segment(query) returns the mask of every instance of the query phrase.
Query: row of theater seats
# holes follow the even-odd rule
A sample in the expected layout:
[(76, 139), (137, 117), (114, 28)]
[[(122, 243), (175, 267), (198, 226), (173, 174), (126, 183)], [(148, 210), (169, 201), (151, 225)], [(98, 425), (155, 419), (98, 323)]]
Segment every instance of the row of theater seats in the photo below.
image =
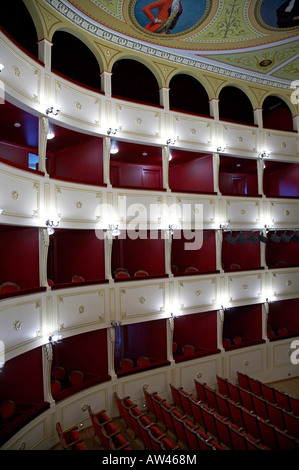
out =
[(91, 421), (95, 434), (99, 439), (102, 447), (106, 450), (110, 451), (131, 450), (129, 442), (125, 439), (120, 431), (114, 424), (112, 420), (107, 416), (106, 410), (102, 410), (96, 413), (94, 413), (88, 404), (87, 408)]
[(130, 397), (120, 398), (115, 391), (114, 395), (120, 416), (127, 426), (133, 433), (133, 438), (138, 440), (143, 443), (144, 450), (176, 450), (180, 448), (168, 438), (167, 434), (161, 431), (149, 418), (146, 412), (141, 412), (136, 404), (131, 401)]
[[(130, 274), (126, 268), (116, 268), (114, 272), (114, 278), (116, 279), (127, 278), (131, 278), (131, 276)], [(145, 277), (149, 275), (147, 271), (140, 269), (135, 272), (133, 277)]]
[(299, 399), (298, 399), (287, 393), (281, 391), (269, 385), (264, 383), (241, 372), (237, 372), (239, 386), (246, 390), (250, 391), (256, 395), (262, 397), (269, 402), (275, 404), (280, 407), (286, 411), (293, 413), (295, 416), (299, 417)]
[(144, 393), (148, 410), (156, 417), (156, 421), (160, 423), (164, 428), (164, 430), (172, 433), (175, 437), (176, 442), (180, 442), (190, 450), (225, 450), (215, 439), (214, 436), (208, 434), (208, 430), (202, 430), (189, 413), (182, 414), (183, 409), (178, 402), (178, 401), (174, 392), (175, 388), (171, 385), (170, 385), (172, 393), (173, 393), (174, 405), (170, 405), (167, 401), (159, 396), (156, 392), (150, 393), (144, 388)]
[(248, 433), (244, 428), (234, 421), (234, 416), (228, 417), (222, 414), (219, 408), (214, 408), (210, 406), (207, 400), (202, 400), (190, 394), (182, 388), (177, 388), (171, 385), (171, 391), (174, 403), (178, 407), (188, 416), (192, 418), (194, 423), (199, 426), (204, 432), (214, 436), (214, 441), (218, 441), (218, 444), (228, 450), (269, 450), (269, 448), (263, 444), (253, 436)]
[(75, 427), (67, 431), (63, 431), (60, 422), (56, 422), (56, 430), (58, 435), (59, 441), (64, 451), (65, 450), (86, 450), (86, 448), (83, 442), (77, 427)]
[(84, 381), (84, 374), (82, 371), (76, 370), (71, 371), (66, 378), (66, 373), (65, 369), (61, 366), (55, 366), (52, 368), (51, 389), (52, 396), (55, 396), (62, 388), (62, 386), (66, 387), (67, 386), (76, 386)]
[[(195, 379), (197, 396), (201, 403), (205, 403), (209, 406), (211, 410), (218, 412), (227, 419), (230, 420), (240, 428), (240, 430), (244, 430), (250, 436), (271, 450), (299, 450), (299, 441), (290, 432), (275, 425), (263, 417), (258, 415), (255, 409), (247, 408), (246, 406), (247, 402), (242, 402), (240, 394), (240, 402), (234, 401), (237, 397), (233, 393), (233, 387), (230, 387), (230, 393), (225, 395), (225, 390), (220, 379), (217, 377), (220, 383), (219, 392)], [(210, 418), (211, 422), (214, 419)], [(213, 426), (216, 427), (216, 422)]]
[[(120, 370), (124, 371), (131, 370), (134, 366), (134, 362), (132, 359), (128, 358), (123, 358), (120, 362)], [(149, 365), (150, 364), (150, 360), (148, 357), (144, 356), (141, 356), (137, 358), (136, 363), (136, 367), (145, 367)]]
[(219, 390), (236, 403), (241, 405), (254, 413), (258, 416), (269, 422), (280, 429), (286, 431), (294, 438), (299, 439), (299, 417), (279, 406), (273, 401), (269, 401), (261, 396), (256, 395), (252, 392), (230, 382), (226, 379), (217, 376)]

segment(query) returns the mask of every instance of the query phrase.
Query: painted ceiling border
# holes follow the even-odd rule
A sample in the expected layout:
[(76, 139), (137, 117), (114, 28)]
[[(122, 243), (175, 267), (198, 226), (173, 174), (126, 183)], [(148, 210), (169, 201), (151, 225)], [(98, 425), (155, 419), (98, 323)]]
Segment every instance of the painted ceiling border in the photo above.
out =
[(246, 71), (229, 70), (222, 66), (213, 64), (209, 64), (171, 52), (120, 34), (110, 30), (107, 28), (94, 23), (90, 18), (86, 18), (81, 12), (74, 7), (72, 7), (63, 0), (43, 0), (49, 5), (71, 23), (98, 38), (109, 41), (122, 47), (149, 55), (154, 58), (158, 58), (178, 64), (195, 68), (199, 70), (205, 71), (251, 83), (275, 88), (290, 89), (290, 82), (287, 80), (283, 81), (281, 80), (269, 79), (251, 74)]

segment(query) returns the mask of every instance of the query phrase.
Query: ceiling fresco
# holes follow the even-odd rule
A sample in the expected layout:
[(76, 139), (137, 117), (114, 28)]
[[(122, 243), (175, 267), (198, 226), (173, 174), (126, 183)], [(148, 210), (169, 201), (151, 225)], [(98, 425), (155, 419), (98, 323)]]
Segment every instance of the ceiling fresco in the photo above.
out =
[[(232, 71), (241, 71), (276, 81), (292, 81), (299, 78), (299, 0), (160, 0), (151, 2), (150, 0), (45, 0), (53, 6), (60, 4), (67, 6), (80, 16), (87, 19), (94, 25), (99, 25), (127, 40), (131, 39), (136, 44), (146, 44), (162, 51), (172, 53), (177, 57), (188, 58), (188, 65), (193, 60), (201, 60), (214, 67), (220, 67)], [(163, 23), (158, 23), (151, 20), (163, 17)]]

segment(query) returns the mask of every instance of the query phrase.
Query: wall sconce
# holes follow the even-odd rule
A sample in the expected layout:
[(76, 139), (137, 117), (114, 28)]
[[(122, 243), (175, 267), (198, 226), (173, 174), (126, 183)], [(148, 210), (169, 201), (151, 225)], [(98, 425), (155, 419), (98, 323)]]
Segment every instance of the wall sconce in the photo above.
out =
[(116, 127), (115, 129), (112, 129), (111, 127), (107, 130), (107, 134), (110, 135), (111, 134), (115, 135), (117, 131)]
[(226, 146), (218, 146), (217, 148), (217, 152), (224, 153), (226, 150)]
[(49, 131), (48, 135), (47, 133), (47, 140), (50, 140), (54, 138), (55, 136), (55, 135), (52, 131)]
[(260, 154), (260, 158), (269, 158), (270, 156), (270, 152), (265, 150)]
[(51, 344), (58, 343), (62, 339), (62, 335), (56, 334), (52, 334), (54, 335), (50, 335), (48, 339)]
[(45, 223), (47, 227), (48, 233), (50, 235), (52, 235), (54, 232), (54, 228), (57, 228), (59, 224), (60, 219), (53, 220), (47, 219)]
[(60, 107), (54, 107), (52, 106), (46, 109), (46, 113), (47, 115), (49, 114), (58, 115), (61, 109)]
[(4, 67), (4, 66), (1, 62), (0, 65), (0, 72), (2, 72), (2, 71)]
[(121, 232), (118, 227), (118, 225), (109, 225), (109, 229), (113, 237), (114, 236), (118, 236), (122, 233)]
[(225, 222), (221, 224), (220, 223), (219, 228), (223, 231), (224, 231), (228, 229), (229, 223), (227, 222)]
[(176, 141), (175, 139), (169, 139), (171, 138), (167, 139), (166, 144), (169, 145), (174, 145)]

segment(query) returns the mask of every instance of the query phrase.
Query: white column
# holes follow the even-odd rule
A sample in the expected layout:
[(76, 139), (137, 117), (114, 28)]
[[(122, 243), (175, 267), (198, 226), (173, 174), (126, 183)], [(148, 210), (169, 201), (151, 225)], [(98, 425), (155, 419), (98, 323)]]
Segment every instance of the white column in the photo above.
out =
[(209, 101), (210, 111), (210, 116), (214, 117), (215, 120), (219, 120), (219, 100), (217, 99), (213, 99)]
[(162, 151), (162, 161), (163, 181), (163, 188), (164, 188), (168, 191), (170, 191), (169, 184), (169, 165), (170, 151), (168, 146), (163, 146)]
[(55, 405), (55, 401), (52, 396), (51, 391), (51, 366), (52, 368), (53, 353), (52, 346), (49, 342), (42, 347), (42, 356), (43, 378), (44, 401), (50, 403), (50, 407), (51, 406)]
[(48, 254), (49, 244), (50, 242), (49, 237), (48, 230), (44, 228), (40, 228), (39, 231), (39, 248), (40, 258), (39, 256), (40, 261), (39, 265), (40, 275), (40, 286), (44, 286), (48, 287), (47, 265)]
[(171, 362), (172, 363), (174, 363), (173, 354), (173, 346), (172, 348), (173, 343), (174, 323), (174, 319), (175, 318), (171, 317), (167, 319), (167, 360)]
[(258, 194), (263, 196), (264, 197), (265, 197), (263, 189), (264, 168), (264, 163), (262, 158), (258, 158), (257, 161), (257, 169), (258, 187)]
[(269, 305), (267, 302), (262, 304), (262, 339), (266, 340), (267, 342), (269, 341), (267, 333), (267, 328), (269, 309)]
[(263, 109), (258, 108), (253, 111), (254, 119), (254, 124), (258, 126), (259, 128), (263, 128)]
[(116, 340), (114, 327), (111, 327), (107, 328), (107, 338), (108, 358), (108, 374), (110, 375), (112, 379), (117, 377), (115, 371), (114, 364), (114, 360), (115, 340)]
[(44, 172), (47, 177), (46, 160), (47, 141), (47, 137), (49, 130), (49, 123), (48, 118), (44, 117), (40, 117), (39, 120), (39, 132), (38, 157), (39, 155), (38, 167), (39, 171), (40, 171)]
[(213, 174), (214, 192), (218, 195), (220, 195), (219, 182), (219, 175), (220, 161), (220, 157), (218, 153), (213, 153)]
[(107, 184), (107, 187), (111, 187), (110, 176), (110, 157), (111, 145), (111, 141), (110, 137), (104, 137), (103, 142), (103, 175), (104, 183)]
[(293, 130), (299, 132), (299, 116), (297, 115), (295, 116), (293, 116)]
[(216, 231), (216, 270), (218, 270), (221, 272), (223, 272), (222, 261), (222, 249), (223, 237), (223, 233), (221, 229), (217, 230)]
[(222, 351), (224, 351), (223, 342), (223, 333), (224, 315), (224, 311), (223, 309), (219, 309), (217, 315), (217, 348), (221, 350)]
[(110, 233), (106, 232), (105, 235), (104, 243), (105, 259), (105, 278), (111, 280), (112, 280), (111, 265), (112, 246), (113, 242), (112, 235), (111, 237)]
[(171, 269), (171, 254), (172, 240), (172, 236), (169, 230), (165, 230), (165, 271), (171, 278), (173, 275)]
[(46, 68), (50, 70), (51, 68), (51, 58), (52, 50), (51, 52), (52, 47), (52, 43), (46, 39), (41, 39), (43, 40), (38, 41), (38, 59), (44, 64)]
[(105, 96), (110, 97), (111, 97), (112, 90), (112, 86), (111, 81), (112, 73), (105, 71), (103, 71), (100, 76), (101, 78), (101, 91), (105, 93)]
[(160, 95), (160, 105), (164, 107), (165, 110), (169, 110), (170, 106), (169, 97), (169, 91), (170, 89), (165, 87), (161, 87), (159, 91)]

